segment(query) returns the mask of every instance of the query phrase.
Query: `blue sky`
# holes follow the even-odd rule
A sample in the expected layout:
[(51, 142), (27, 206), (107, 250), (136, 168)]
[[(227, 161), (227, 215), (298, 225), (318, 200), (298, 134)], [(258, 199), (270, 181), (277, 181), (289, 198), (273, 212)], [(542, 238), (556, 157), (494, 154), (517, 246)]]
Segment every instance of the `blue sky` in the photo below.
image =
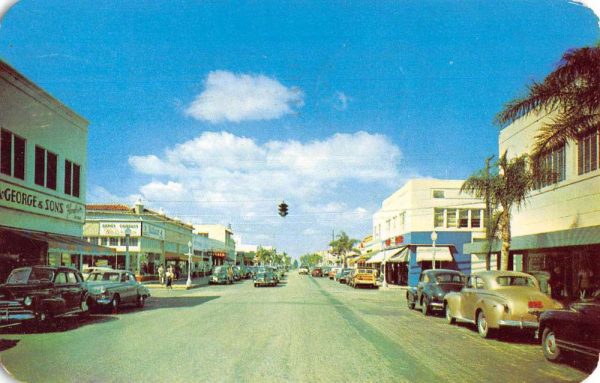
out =
[[(498, 128), (491, 121), (507, 100), (524, 93), (526, 84), (535, 79), (540, 80), (553, 69), (565, 50), (597, 43), (599, 36), (598, 19), (590, 9), (565, 1), (304, 1), (300, 2), (150, 1), (19, 1), (4, 18), (0, 29), (0, 56), (33, 81), (90, 121), (88, 155), (88, 202), (132, 202), (141, 195), (148, 205), (195, 223), (230, 223), (245, 243), (272, 245), (295, 256), (326, 247), (333, 231), (344, 230), (359, 239), (371, 232), (371, 216), (385, 198), (411, 177), (464, 178), (482, 166), (486, 156), (497, 153)], [(285, 221), (276, 215), (277, 204), (284, 198), (291, 208)]]

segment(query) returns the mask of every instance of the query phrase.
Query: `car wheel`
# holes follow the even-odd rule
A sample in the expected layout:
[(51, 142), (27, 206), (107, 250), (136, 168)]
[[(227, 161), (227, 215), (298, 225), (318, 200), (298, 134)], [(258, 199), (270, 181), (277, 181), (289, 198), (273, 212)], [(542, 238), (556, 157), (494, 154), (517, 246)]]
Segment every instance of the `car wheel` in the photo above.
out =
[(451, 325), (455, 323), (455, 318), (452, 316), (451, 311), (447, 303), (444, 307), (445, 315), (447, 323)]
[(421, 308), (422, 314), (426, 316), (429, 315), (430, 311), (428, 298), (427, 297), (423, 297), (421, 305)]
[(406, 298), (407, 302), (407, 305), (408, 309), (413, 310), (415, 307), (415, 302), (413, 301), (407, 296)]
[(492, 332), (492, 331), (489, 327), (489, 322), (488, 324), (487, 319), (482, 309), (478, 314), (477, 317), (477, 327), (479, 335), (483, 338), (491, 338)]
[(145, 304), (145, 297), (142, 295), (138, 295), (138, 297), (136, 303), (136, 304), (138, 308), (143, 308)]
[(562, 358), (562, 354), (561, 349), (557, 346), (556, 341), (556, 337), (554, 331), (550, 327), (546, 327), (543, 332), (542, 339), (542, 346), (544, 355), (546, 359), (553, 362), (559, 362)]
[(111, 302), (111, 308), (113, 312), (117, 312), (119, 307), (120, 301), (118, 294), (113, 297), (113, 299)]

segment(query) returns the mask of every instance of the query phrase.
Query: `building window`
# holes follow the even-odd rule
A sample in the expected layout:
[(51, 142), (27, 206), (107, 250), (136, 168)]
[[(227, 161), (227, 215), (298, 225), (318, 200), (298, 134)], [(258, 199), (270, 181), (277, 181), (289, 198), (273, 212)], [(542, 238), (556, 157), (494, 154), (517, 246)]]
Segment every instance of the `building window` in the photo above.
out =
[(434, 227), (443, 227), (444, 225), (444, 210), (446, 209), (436, 209), (438, 208), (434, 209)]
[(51, 189), (56, 190), (57, 180), (57, 155), (41, 147), (37, 146), (35, 148), (35, 182), (37, 185), (44, 186)]
[(482, 222), (481, 218), (482, 210), (471, 210), (471, 222), (470, 227), (475, 228), (481, 228), (481, 222)]
[(18, 136), (5, 129), (0, 129), (0, 173), (24, 180), (25, 176), (25, 139)]
[(65, 160), (65, 175), (64, 184), (65, 194), (71, 195), (75, 197), (79, 197), (80, 189), (80, 184), (79, 186), (80, 178), (80, 166), (68, 160)]
[(138, 246), (138, 239), (137, 237), (135, 238), (130, 237), (129, 242), (129, 246), (136, 247)]
[(433, 190), (433, 198), (445, 198), (444, 191), (442, 190)]
[(446, 211), (447, 217), (447, 223), (446, 227), (453, 227), (451, 228), (457, 227), (457, 213), (455, 209), (450, 209)]
[(116, 237), (110, 237), (109, 240), (109, 245), (112, 246), (119, 246), (119, 239)]
[(538, 189), (565, 180), (566, 171), (565, 152), (565, 148), (564, 145), (559, 148), (550, 151), (540, 156), (536, 160), (542, 172), (546, 173), (542, 179), (538, 181), (536, 186)]
[(109, 238), (104, 237), (102, 238), (101, 239), (101, 243), (99, 243), (103, 246), (108, 246), (109, 244)]
[(599, 140), (600, 130), (598, 129), (577, 140), (578, 142), (578, 174), (581, 175), (598, 169), (598, 162)]
[(464, 228), (469, 227), (469, 210), (465, 209), (459, 209), (459, 226), (460, 228)]

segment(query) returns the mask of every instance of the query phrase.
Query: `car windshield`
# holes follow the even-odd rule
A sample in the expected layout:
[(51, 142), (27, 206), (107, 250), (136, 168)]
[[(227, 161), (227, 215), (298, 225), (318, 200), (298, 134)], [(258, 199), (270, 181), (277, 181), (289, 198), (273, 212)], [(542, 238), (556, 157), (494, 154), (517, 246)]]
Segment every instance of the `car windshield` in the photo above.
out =
[(88, 276), (87, 281), (119, 281), (120, 279), (119, 273), (113, 272), (93, 272)]
[(439, 283), (462, 283), (462, 278), (460, 274), (448, 273), (444, 273), (446, 274), (437, 274), (435, 277), (436, 282)]
[(358, 269), (358, 273), (367, 274), (372, 274), (374, 270), (372, 269)]
[(496, 282), (501, 286), (522, 286), (535, 287), (536, 285), (535, 281), (531, 277), (521, 276), (501, 276), (496, 278)]
[(35, 283), (48, 282), (53, 280), (54, 273), (52, 270), (40, 268), (22, 268), (13, 270), (7, 279), (6, 284), (20, 284)]

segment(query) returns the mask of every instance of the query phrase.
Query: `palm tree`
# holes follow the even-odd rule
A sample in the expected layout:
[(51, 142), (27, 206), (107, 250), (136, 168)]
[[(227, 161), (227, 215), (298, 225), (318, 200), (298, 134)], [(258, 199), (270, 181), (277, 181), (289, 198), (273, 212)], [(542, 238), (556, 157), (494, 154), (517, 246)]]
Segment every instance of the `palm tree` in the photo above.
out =
[(575, 139), (600, 125), (600, 46), (575, 49), (568, 51), (564, 54), (556, 69), (552, 72), (540, 83), (534, 81), (528, 88), (528, 93), (525, 97), (516, 99), (508, 103), (502, 111), (496, 116), (495, 120), (498, 125), (504, 126), (532, 113), (539, 114), (545, 113), (552, 115), (550, 121), (542, 125), (536, 137), (534, 147), (534, 154), (539, 154), (549, 149), (563, 145), (569, 139)]
[[(495, 165), (490, 175), (484, 170), (480, 170), (469, 177), (461, 187), (461, 192), (466, 192), (477, 198), (484, 198), (488, 195), (493, 206), (499, 207), (499, 224), (501, 231), (502, 246), (501, 251), (501, 270), (508, 270), (508, 258), (511, 242), (511, 230), (510, 226), (511, 212), (514, 207), (518, 209), (523, 206), (530, 193), (534, 188), (539, 176), (532, 171), (528, 165), (529, 157), (524, 155), (508, 160), (505, 151)], [(487, 235), (493, 236), (493, 232), (489, 231)]]
[(347, 234), (343, 231), (337, 235), (337, 239), (331, 241), (329, 245), (332, 249), (332, 253), (341, 256), (343, 260), (343, 264), (344, 268), (347, 267), (346, 260), (346, 256), (360, 240), (349, 238)]

